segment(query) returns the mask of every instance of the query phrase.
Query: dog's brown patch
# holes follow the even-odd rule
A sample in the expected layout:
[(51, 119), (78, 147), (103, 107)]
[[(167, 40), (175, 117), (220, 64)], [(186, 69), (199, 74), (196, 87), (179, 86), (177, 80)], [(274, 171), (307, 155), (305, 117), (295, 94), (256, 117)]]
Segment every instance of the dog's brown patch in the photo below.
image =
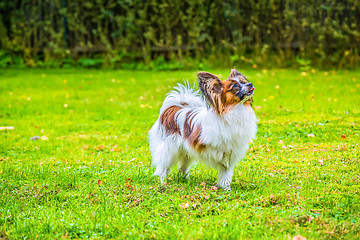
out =
[(251, 102), (252, 104), (252, 98), (248, 99), (250, 100), (245, 101), (243, 105), (246, 106), (252, 107), (250, 106), (252, 106)]
[[(223, 90), (220, 95), (220, 104), (218, 104), (219, 107), (217, 112), (221, 114), (222, 113), (229, 111), (233, 107), (239, 103), (240, 101), (239, 97), (233, 92), (231, 91), (231, 87), (234, 83), (235, 81), (231, 79), (227, 79), (229, 80), (222, 81)], [(249, 99), (242, 104), (246, 106), (251, 106), (252, 98)]]
[(176, 113), (183, 108), (180, 107), (178, 106), (173, 105), (175, 106), (171, 106), (163, 111), (160, 117), (160, 123), (164, 126), (166, 133), (171, 134), (176, 134), (174, 133), (180, 134), (180, 129), (178, 124), (176, 120)]
[(196, 151), (201, 152), (201, 151), (205, 150), (206, 146), (207, 145), (203, 144), (200, 138), (201, 134), (201, 130), (202, 131), (200, 126), (197, 126), (194, 131), (193, 130), (191, 134), (188, 139), (188, 140), (190, 143), (190, 144)]
[(221, 99), (222, 97), (223, 104), (225, 107), (226, 108), (231, 106), (235, 106), (236, 104), (240, 102), (239, 96), (238, 98), (235, 93), (230, 90), (232, 85), (237, 81), (231, 80), (226, 80), (222, 82), (224, 83), (223, 84), (224, 90), (221, 95), (222, 95)]
[(202, 143), (201, 138), (200, 140), (201, 132), (201, 128), (199, 125), (195, 126), (193, 126), (193, 120), (197, 113), (192, 111), (190, 111), (186, 113), (186, 116), (184, 124), (184, 138), (188, 140), (190, 144), (191, 147), (200, 152), (204, 150), (206, 147), (206, 145)]
[(210, 73), (204, 72), (199, 72), (197, 75), (199, 82), (199, 87), (203, 95), (209, 104), (214, 107), (215, 111), (219, 113), (221, 112), (222, 108), (221, 103), (220, 94), (222, 91), (222, 87), (221, 80), (216, 76)]

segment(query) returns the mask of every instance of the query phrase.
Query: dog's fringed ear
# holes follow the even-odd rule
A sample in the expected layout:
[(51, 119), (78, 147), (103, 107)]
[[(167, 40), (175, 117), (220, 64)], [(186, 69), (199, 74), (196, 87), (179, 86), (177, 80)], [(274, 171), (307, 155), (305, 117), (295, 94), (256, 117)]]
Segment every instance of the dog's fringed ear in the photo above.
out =
[(216, 76), (210, 73), (206, 72), (199, 72), (197, 75), (199, 82), (199, 87), (203, 95), (208, 102), (216, 111), (216, 112), (221, 113), (224, 109), (222, 108), (224, 108), (221, 101), (221, 94), (223, 90), (223, 87), (220, 79)]
[(238, 80), (238, 81), (242, 83), (246, 83), (248, 82), (247, 78), (236, 69), (235, 68), (231, 70), (229, 78), (233, 78)]

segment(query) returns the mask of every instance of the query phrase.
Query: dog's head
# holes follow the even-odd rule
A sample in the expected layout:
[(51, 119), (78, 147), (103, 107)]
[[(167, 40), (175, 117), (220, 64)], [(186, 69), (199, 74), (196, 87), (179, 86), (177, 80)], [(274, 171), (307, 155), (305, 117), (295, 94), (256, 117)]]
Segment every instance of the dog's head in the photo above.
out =
[(225, 113), (233, 107), (238, 104), (250, 105), (254, 91), (254, 87), (252, 83), (248, 82), (247, 78), (238, 71), (236, 69), (232, 69), (230, 75), (227, 80), (222, 81), (216, 76), (210, 73), (206, 72), (199, 72), (197, 75), (199, 82), (199, 86), (202, 93), (204, 97), (208, 102), (215, 110), (219, 114)]

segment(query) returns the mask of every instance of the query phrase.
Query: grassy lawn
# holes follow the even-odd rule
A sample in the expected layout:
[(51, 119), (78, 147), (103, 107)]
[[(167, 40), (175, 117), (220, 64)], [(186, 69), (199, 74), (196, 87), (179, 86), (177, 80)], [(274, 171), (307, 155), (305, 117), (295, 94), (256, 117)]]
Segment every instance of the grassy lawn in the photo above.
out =
[[(214, 189), (218, 173), (199, 164), (193, 168), (188, 181), (183, 181), (176, 168), (170, 172), (165, 191), (160, 190), (159, 179), (154, 177), (147, 140), (147, 132), (157, 118), (165, 94), (174, 86), (185, 79), (194, 82), (196, 73), (183, 71), (171, 72), (112, 71), (100, 70), (0, 70), (0, 126), (14, 126), (14, 130), (0, 131), (0, 239), (27, 238), (96, 238), (247, 239), (291, 239), (298, 234), (308, 239), (360, 239), (360, 72), (310, 72), (306, 74), (290, 70), (247, 70), (242, 71), (256, 87), (254, 98), (254, 108), (259, 119), (257, 139), (253, 142), (245, 159), (236, 167), (231, 192)], [(210, 72), (227, 77), (231, 68), (222, 71), (216, 70)], [(35, 136), (43, 137), (36, 141), (29, 139)]]

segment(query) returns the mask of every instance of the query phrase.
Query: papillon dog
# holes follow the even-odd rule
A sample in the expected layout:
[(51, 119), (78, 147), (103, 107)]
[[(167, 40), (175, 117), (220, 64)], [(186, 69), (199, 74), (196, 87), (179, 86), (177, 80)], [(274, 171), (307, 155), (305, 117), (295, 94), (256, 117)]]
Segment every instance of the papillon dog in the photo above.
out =
[(251, 141), (255, 138), (257, 127), (257, 119), (251, 105), (254, 88), (253, 84), (249, 82), (245, 76), (233, 68), (228, 79), (223, 81), (213, 74), (206, 72), (199, 72), (197, 76), (200, 90), (196, 91), (187, 84), (183, 85), (179, 84), (166, 97), (161, 108), (159, 117), (149, 132), (149, 140), (153, 163), (156, 169), (154, 174), (160, 177), (162, 187), (171, 167), (177, 164), (181, 173), (188, 178), (190, 168), (193, 163), (198, 161), (218, 170), (218, 181), (217, 186), (227, 190), (231, 190), (230, 186), (235, 166), (245, 155)]

